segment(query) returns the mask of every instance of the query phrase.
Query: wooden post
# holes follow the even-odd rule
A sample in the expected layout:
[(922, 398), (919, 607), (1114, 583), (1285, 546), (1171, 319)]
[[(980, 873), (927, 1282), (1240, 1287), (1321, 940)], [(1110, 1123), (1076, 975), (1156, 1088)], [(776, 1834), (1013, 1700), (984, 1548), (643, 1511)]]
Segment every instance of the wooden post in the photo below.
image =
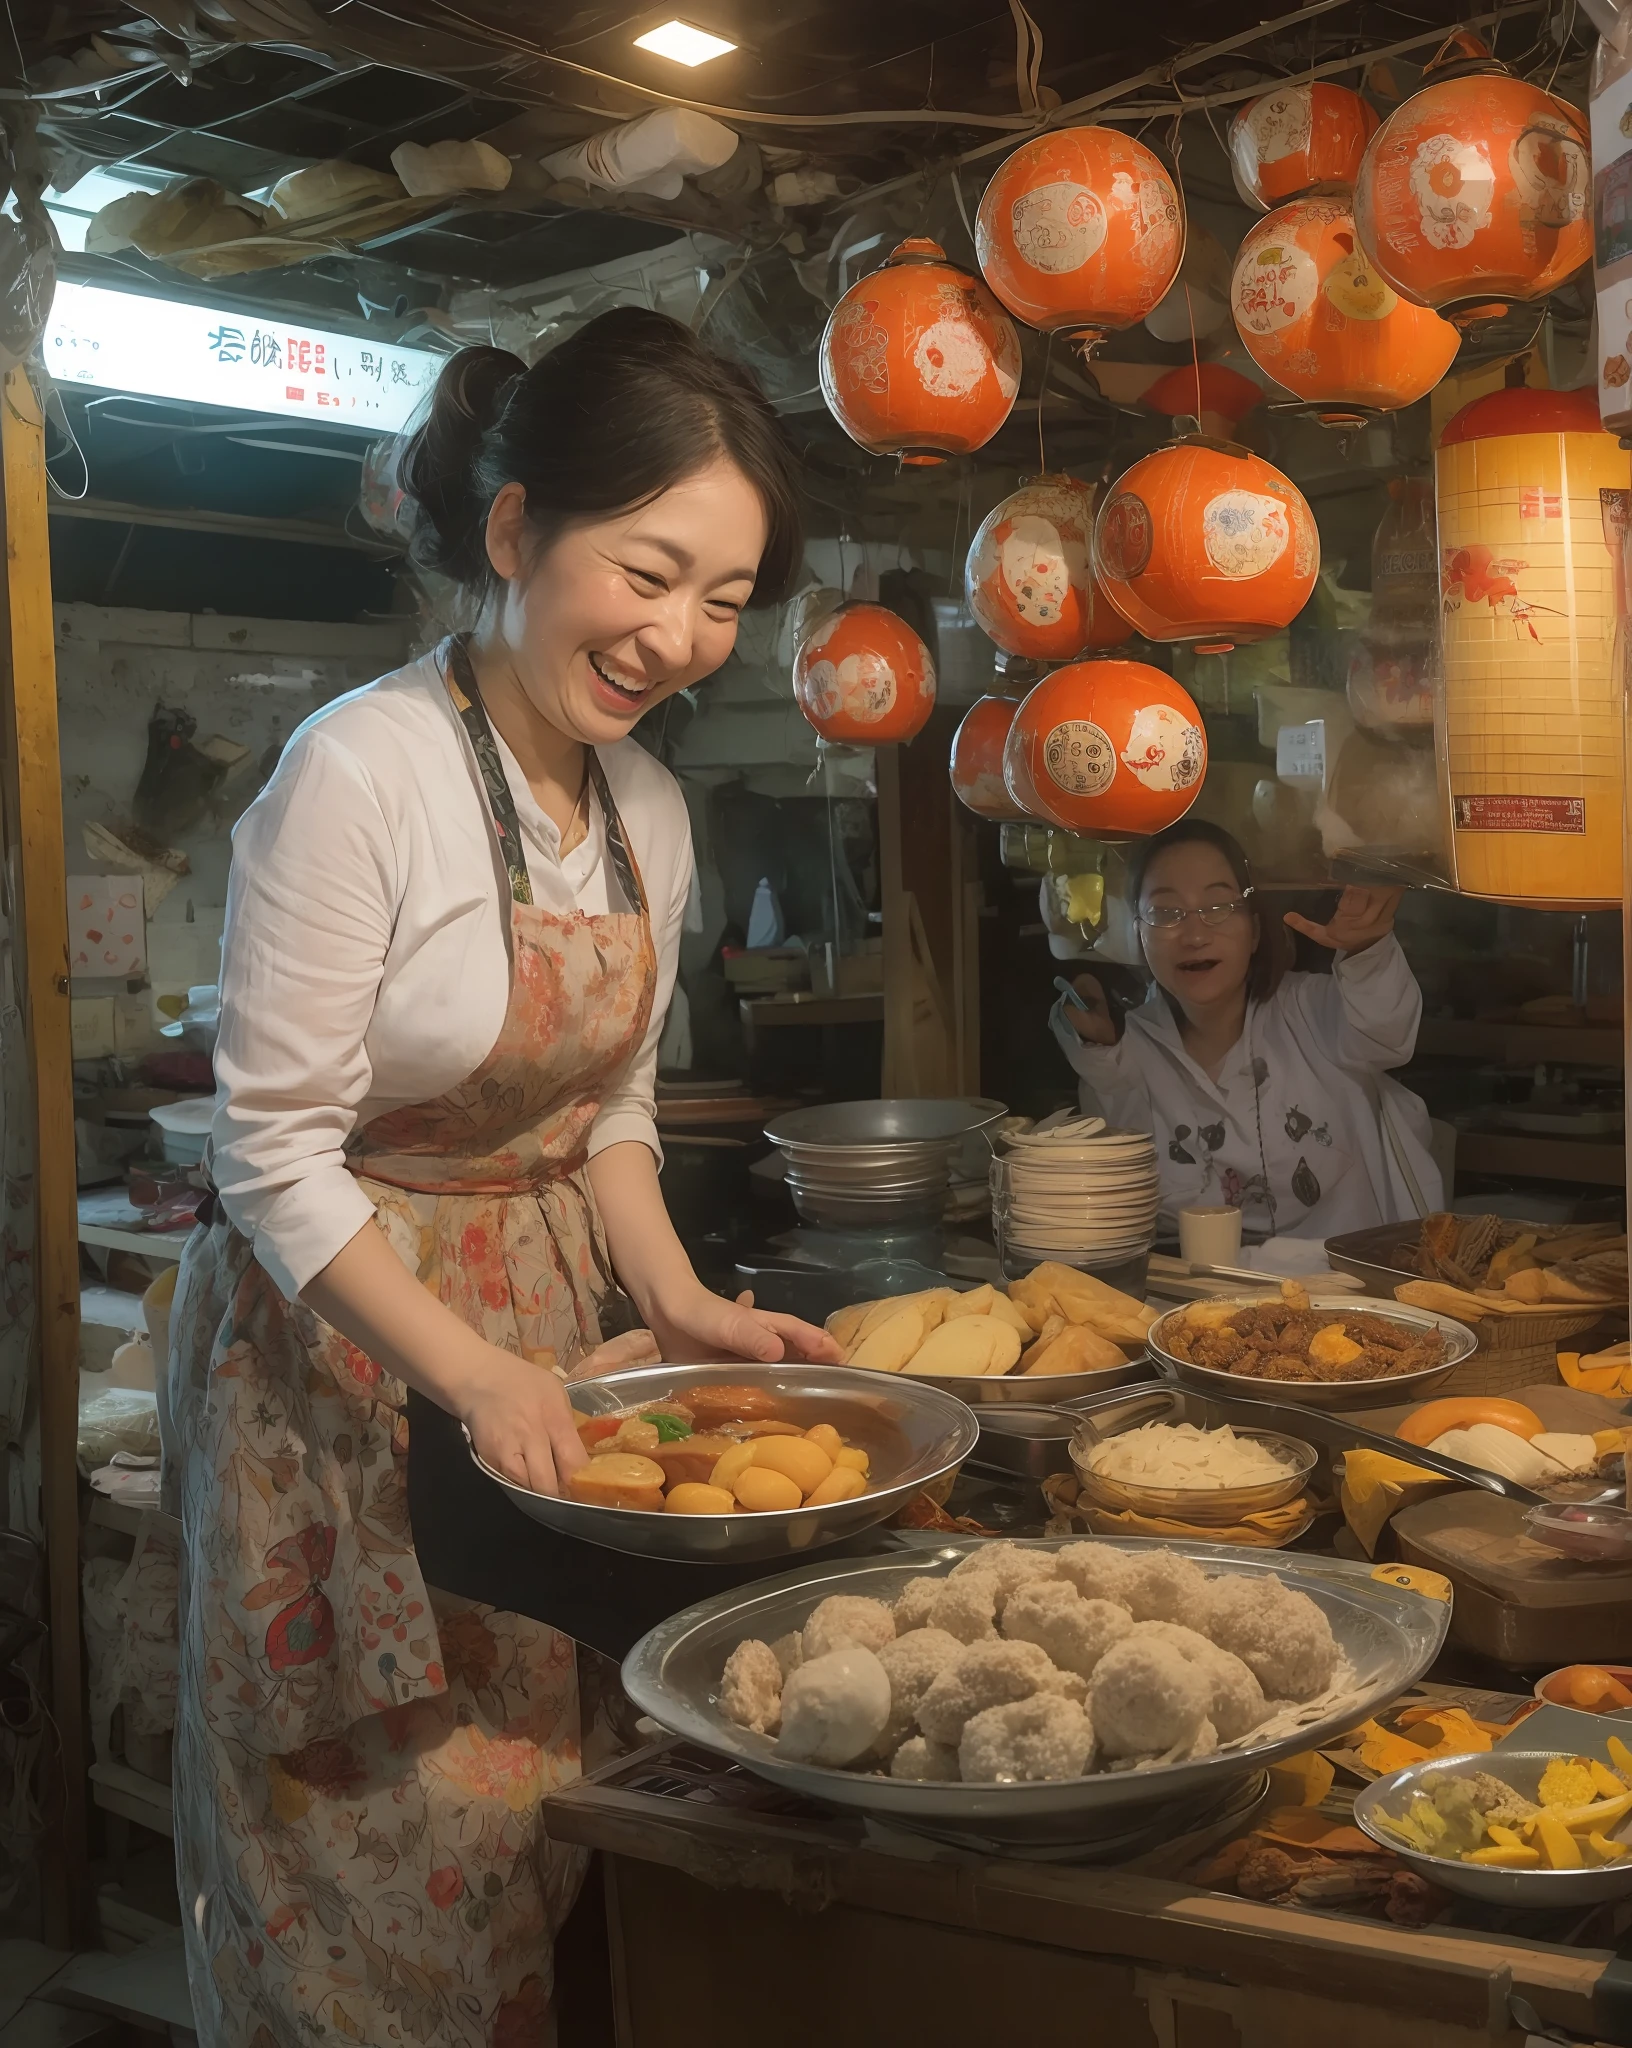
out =
[(43, 417), (27, 372), (14, 367), (0, 390), (0, 460), (5, 559), (0, 637), (0, 744), (4, 774), (5, 861), (11, 880), (13, 957), (30, 1063), (36, 1205), (34, 1284), (38, 1349), (43, 1521), (48, 1579), (51, 1709), (57, 1737), (55, 1822), (46, 1843), (45, 1938), (58, 1945), (89, 1939), (87, 1788), (80, 1643), (77, 1462), (79, 1301), (76, 1176), (66, 892)]

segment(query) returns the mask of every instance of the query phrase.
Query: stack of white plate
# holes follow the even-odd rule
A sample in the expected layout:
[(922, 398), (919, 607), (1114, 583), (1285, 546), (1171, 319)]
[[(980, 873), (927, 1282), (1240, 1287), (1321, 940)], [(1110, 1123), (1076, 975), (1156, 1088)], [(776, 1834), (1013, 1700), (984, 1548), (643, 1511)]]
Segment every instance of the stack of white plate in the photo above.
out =
[(1154, 1242), (1159, 1202), (1159, 1177), (1154, 1139), (1147, 1133), (1109, 1129), (1102, 1118), (1060, 1115), (1030, 1129), (1004, 1131), (992, 1167), (993, 1204), (1007, 1255), (1085, 1265), (1109, 1265), (1147, 1253)]

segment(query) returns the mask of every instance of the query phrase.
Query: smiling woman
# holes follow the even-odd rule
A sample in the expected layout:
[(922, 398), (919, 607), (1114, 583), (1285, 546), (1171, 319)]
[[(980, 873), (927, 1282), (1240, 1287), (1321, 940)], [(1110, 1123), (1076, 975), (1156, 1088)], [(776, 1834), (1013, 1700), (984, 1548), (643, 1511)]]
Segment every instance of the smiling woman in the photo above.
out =
[[(659, 1193), (652, 1085), (693, 871), (685, 799), (632, 733), (643, 714), (727, 659), (743, 607), (778, 594), (801, 555), (793, 470), (772, 412), (753, 384), (670, 319), (631, 307), (599, 318), (531, 369), (493, 349), (452, 358), (403, 471), (418, 510), (418, 559), (456, 577), (469, 599), (470, 631), (308, 720), (236, 831), (225, 935), (212, 1168), (218, 1202), (187, 1246), (175, 1305), (170, 1399), (182, 1455), (165, 1476), (189, 1545), (177, 1774), (190, 1976), (205, 2039), (285, 2046), (323, 2030), (383, 2042), (380, 1975), (443, 1988), (414, 2031), (465, 2048), (548, 2033), (551, 1935), (573, 1898), (580, 1866), (541, 1835), (538, 1798), (579, 1769), (574, 1645), (532, 1620), (451, 1599), (423, 1582), (405, 1512), (410, 1388), (456, 1414), (487, 1463), (521, 1485), (552, 1492), (584, 1458), (562, 1380), (664, 1358), (840, 1359), (823, 1331), (710, 1294), (691, 1271)], [(602, 1344), (598, 1311), (616, 1273), (650, 1328)], [(390, 1839), (384, 1861), (355, 1846)]]

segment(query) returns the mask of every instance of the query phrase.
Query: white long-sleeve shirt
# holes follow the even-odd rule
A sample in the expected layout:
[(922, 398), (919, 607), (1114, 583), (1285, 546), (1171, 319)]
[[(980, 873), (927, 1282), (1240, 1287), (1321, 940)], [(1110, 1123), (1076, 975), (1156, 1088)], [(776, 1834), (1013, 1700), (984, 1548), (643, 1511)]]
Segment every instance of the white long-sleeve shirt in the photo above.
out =
[(1214, 1080), (1185, 1052), (1167, 996), (1154, 984), (1145, 1005), (1127, 1016), (1121, 1042), (1109, 1048), (1083, 1042), (1065, 1017), (1063, 997), (1050, 1015), (1051, 1029), (1079, 1078), (1082, 1107), (1119, 1127), (1153, 1131), (1158, 1142), (1162, 1234), (1175, 1234), (1181, 1207), (1226, 1204), (1242, 1207), (1244, 1228), (1254, 1236), (1326, 1237), (1416, 1215), (1418, 1205), (1384, 1128), (1380, 1103), (1427, 1208), (1443, 1204), (1442, 1179), (1431, 1155), (1426, 1107), (1385, 1071), (1411, 1059), (1421, 1012), (1421, 992), (1396, 938), (1389, 936), (1359, 954), (1338, 956), (1332, 974), (1287, 974), (1268, 1003), (1249, 1001), (1243, 1033)]
[[(344, 1163), (347, 1137), (382, 1113), (434, 1099), (473, 1073), (495, 1044), (509, 1000), (510, 894), (473, 752), (433, 657), (424, 658), (328, 705), (295, 732), (270, 782), (236, 825), (225, 927), (212, 1172), (227, 1213), (284, 1293), (293, 1298), (371, 1218), (373, 1206)], [(640, 1050), (605, 1099), (591, 1133), (590, 1155), (632, 1138), (658, 1152), (653, 1103), (657, 1050), (673, 986), (694, 865), (688, 815), (678, 783), (632, 738), (597, 751), (647, 893), (658, 973), (651, 1023)], [(588, 834), (567, 856), (508, 747), (496, 741), (516, 807), (536, 904), (564, 914), (628, 909), (605, 854), (604, 821), (591, 801)]]

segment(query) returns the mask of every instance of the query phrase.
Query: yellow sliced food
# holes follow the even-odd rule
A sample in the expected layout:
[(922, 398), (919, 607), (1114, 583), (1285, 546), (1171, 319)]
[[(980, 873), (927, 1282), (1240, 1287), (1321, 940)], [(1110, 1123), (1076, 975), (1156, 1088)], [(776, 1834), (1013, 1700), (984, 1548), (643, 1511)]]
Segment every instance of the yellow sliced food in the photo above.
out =
[(672, 1488), (665, 1501), (665, 1512), (673, 1514), (699, 1515), (736, 1513), (737, 1504), (731, 1490), (705, 1483), (685, 1482)]
[(1580, 1848), (1570, 1830), (1549, 1810), (1544, 1809), (1535, 1822), (1535, 1831), (1540, 1839), (1541, 1850), (1549, 1867), (1560, 1870), (1584, 1867), (1584, 1859)]
[(1462, 1860), (1470, 1864), (1501, 1868), (1531, 1868), (1540, 1866), (1542, 1856), (1538, 1850), (1520, 1845), (1503, 1844), (1470, 1851)]
[(1006, 1372), (1020, 1358), (1021, 1338), (1010, 1326), (985, 1316), (959, 1318), (945, 1323), (924, 1339), (904, 1368), (908, 1376), (976, 1377)]
[(967, 1292), (958, 1294), (946, 1306), (942, 1321), (949, 1322), (971, 1316), (991, 1314), (998, 1297), (996, 1289), (988, 1283)]
[(924, 1319), (919, 1309), (911, 1307), (897, 1311), (862, 1337), (848, 1362), (853, 1367), (894, 1373), (900, 1371), (917, 1352), (924, 1340)]
[(1632, 1776), (1632, 1752), (1618, 1736), (1610, 1735), (1607, 1741), (1607, 1746), (1613, 1766), (1624, 1778)]
[(1008, 1323), (1022, 1338), (1023, 1343), (1029, 1344), (1040, 1325), (1033, 1322), (1021, 1306), (1006, 1295), (996, 1294), (992, 1305), (988, 1313), (996, 1320)]
[(715, 1487), (731, 1490), (738, 1475), (753, 1462), (754, 1442), (748, 1442), (736, 1445), (721, 1455), (712, 1468), (708, 1483)]
[(838, 1451), (843, 1447), (843, 1442), (836, 1428), (826, 1423), (820, 1423), (805, 1431), (805, 1439), (816, 1444), (826, 1453), (830, 1460), (836, 1460)]
[(827, 1332), (843, 1350), (848, 1351), (860, 1340), (861, 1326), (877, 1302), (863, 1302), (839, 1309), (827, 1318), (824, 1326)]
[(866, 1491), (867, 1482), (864, 1474), (852, 1467), (835, 1465), (829, 1475), (806, 1496), (806, 1506), (824, 1506), (859, 1497)]
[(1540, 1778), (1537, 1796), (1539, 1804), (1549, 1808), (1568, 1809), (1591, 1803), (1599, 1789), (1595, 1784), (1590, 1768), (1583, 1758), (1556, 1757), (1547, 1764)]
[(1611, 1799), (1620, 1797), (1627, 1789), (1611, 1770), (1596, 1759), (1589, 1759), (1588, 1765), (1595, 1788), (1601, 1796)]
[(750, 1465), (738, 1473), (731, 1489), (739, 1506), (751, 1512), (786, 1512), (803, 1506), (803, 1496), (795, 1481), (783, 1473), (755, 1465)]
[(1625, 1860), (1632, 1852), (1626, 1844), (1608, 1839), (1601, 1831), (1593, 1830), (1587, 1836), (1588, 1847), (1601, 1863), (1613, 1863)]
[(1572, 1831), (1609, 1827), (1624, 1818), (1632, 1809), (1632, 1792), (1624, 1792), (1614, 1799), (1597, 1801), (1572, 1808), (1544, 1807), (1544, 1812)]
[(870, 1454), (860, 1447), (844, 1446), (835, 1455), (834, 1462), (836, 1467), (853, 1469), (866, 1476), (870, 1468)]
[(932, 1298), (932, 1292), (920, 1292), (881, 1299), (870, 1306), (857, 1331), (855, 1342), (863, 1342), (895, 1315), (909, 1309), (916, 1310), (922, 1317), (925, 1306)]

